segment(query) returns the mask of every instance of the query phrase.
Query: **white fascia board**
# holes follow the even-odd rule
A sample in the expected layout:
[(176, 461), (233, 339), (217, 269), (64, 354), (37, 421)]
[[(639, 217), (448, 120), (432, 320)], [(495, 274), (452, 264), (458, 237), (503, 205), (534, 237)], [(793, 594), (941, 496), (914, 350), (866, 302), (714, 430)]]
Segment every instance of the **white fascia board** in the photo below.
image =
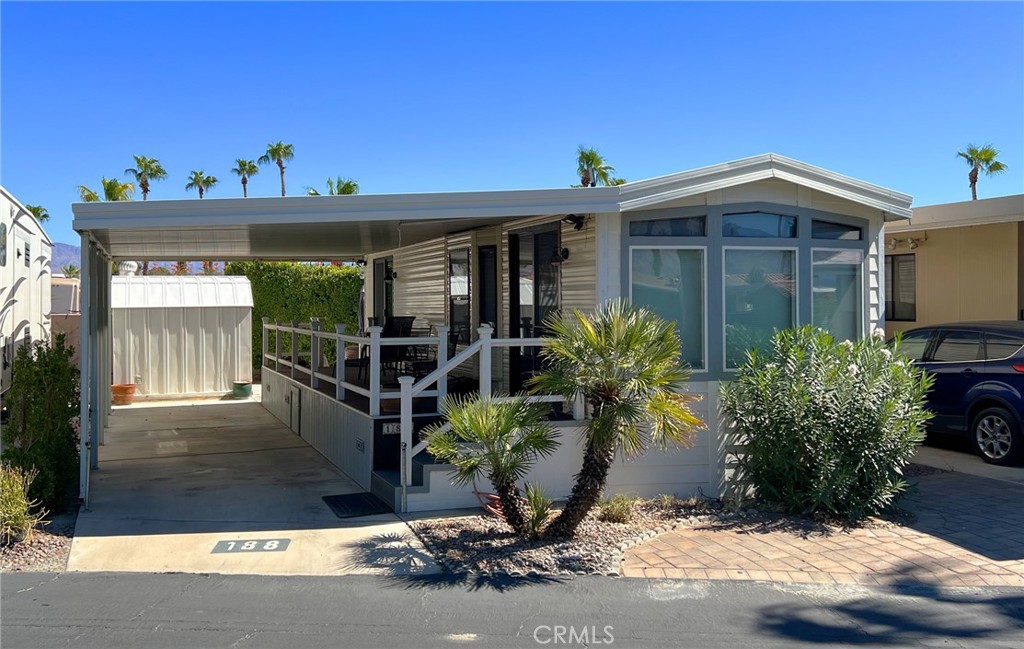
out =
[(890, 189), (875, 185), (775, 154), (769, 153), (689, 171), (631, 183), (621, 186), (623, 199), (621, 206), (623, 210), (633, 210), (684, 197), (771, 178), (778, 178), (877, 209), (899, 218), (910, 218), (912, 197)]
[(618, 211), (618, 187), (603, 188), (414, 194), (262, 198), (202, 199), (136, 202), (76, 203), (71, 206), (75, 216), (73, 227), (79, 231), (110, 228), (145, 229), (169, 227), (253, 225), (265, 224), (376, 221), (406, 221), (466, 218), (508, 217)]

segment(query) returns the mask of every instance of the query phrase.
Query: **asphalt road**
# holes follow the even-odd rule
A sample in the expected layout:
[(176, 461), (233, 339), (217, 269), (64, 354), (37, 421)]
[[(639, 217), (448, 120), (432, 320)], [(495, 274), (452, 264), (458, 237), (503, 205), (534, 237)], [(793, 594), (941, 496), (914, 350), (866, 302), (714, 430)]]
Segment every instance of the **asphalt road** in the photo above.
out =
[(271, 647), (298, 649), (309, 647), (559, 647), (578, 646), (704, 648), (729, 647), (900, 647), (924, 645), (950, 647), (1024, 647), (1024, 589), (991, 588), (940, 592), (921, 587), (894, 592), (854, 587), (785, 586), (734, 582), (657, 581), (582, 577), (566, 581), (452, 578), (447, 576), (386, 578), (365, 576), (323, 578), (72, 573), (60, 575), (7, 574), (0, 581), (0, 641), (5, 649), (20, 647), (118, 648)]

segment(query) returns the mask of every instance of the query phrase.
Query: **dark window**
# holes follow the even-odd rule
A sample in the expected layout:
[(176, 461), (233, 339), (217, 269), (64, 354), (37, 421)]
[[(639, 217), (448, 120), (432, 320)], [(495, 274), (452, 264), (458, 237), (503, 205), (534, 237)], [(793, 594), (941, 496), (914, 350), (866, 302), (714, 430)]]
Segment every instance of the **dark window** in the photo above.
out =
[(863, 234), (862, 228), (855, 226), (840, 224), (816, 219), (812, 221), (812, 238), (817, 239), (840, 240), (862, 240)]
[(496, 329), (498, 317), (498, 286), (497, 263), (497, 246), (482, 246), (478, 249), (479, 301), (479, 320), (481, 324), (487, 323)]
[(756, 212), (733, 213), (723, 215), (722, 230), (723, 236), (731, 237), (786, 238), (795, 238), (797, 234), (797, 218), (794, 216), (754, 211)]
[(982, 338), (979, 332), (954, 330), (940, 333), (940, 339), (930, 360), (934, 362), (959, 362), (983, 360), (982, 344)]
[(901, 342), (899, 350), (901, 353), (912, 360), (920, 360), (924, 358), (931, 335), (931, 331), (917, 332), (909, 333), (901, 337)]
[(985, 355), (987, 360), (998, 360), (1005, 359), (1013, 355), (1024, 346), (1024, 338), (1015, 336), (989, 333), (986, 336), (986, 353)]
[(468, 343), (470, 339), (471, 318), (470, 303), (470, 253), (468, 247), (449, 251), (449, 324), (451, 328), (452, 340), (461, 343)]
[(629, 225), (629, 236), (706, 236), (706, 216), (692, 216), (688, 217), (633, 221)]
[(6, 266), (7, 256), (7, 225), (0, 223), (0, 267)]
[(31, 267), (31, 259), (30, 246), (29, 242), (25, 242), (25, 254), (24, 265), (27, 267)]
[(885, 257), (885, 316), (888, 321), (916, 321), (916, 257), (911, 253), (901, 255), (889, 255)]

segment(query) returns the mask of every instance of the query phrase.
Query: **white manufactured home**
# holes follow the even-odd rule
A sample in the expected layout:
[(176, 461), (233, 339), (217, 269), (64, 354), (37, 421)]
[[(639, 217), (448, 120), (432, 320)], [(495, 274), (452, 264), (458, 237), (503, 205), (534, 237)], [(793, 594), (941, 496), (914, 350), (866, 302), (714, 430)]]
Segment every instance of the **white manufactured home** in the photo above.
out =
[[(648, 454), (632, 462), (618, 461), (609, 476), (609, 489), (643, 495), (721, 493), (731, 477), (729, 446), (717, 409), (719, 384), (733, 377), (746, 349), (764, 343), (776, 329), (810, 322), (852, 339), (883, 325), (882, 231), (886, 222), (910, 217), (910, 196), (773, 154), (764, 155), (613, 187), (511, 191), (77, 204), (73, 206), (83, 251), (83, 344), (90, 352), (83, 366), (83, 416), (91, 412), (90, 437), (101, 442), (109, 398), (109, 259), (343, 259), (365, 264), (365, 320), (356, 331), (326, 330), (319, 321), (263, 323), (263, 405), (362, 486), (400, 510), (411, 511), (475, 505), (473, 492), (452, 486), (445, 466), (433, 464), (417, 434), (437, 417), (437, 401), (454, 392), (517, 392), (542, 365), (536, 351), (544, 344), (544, 321), (553, 313), (570, 309), (590, 310), (607, 299), (627, 297), (676, 322), (693, 375), (687, 389), (704, 397), (697, 407), (707, 425), (691, 448)], [(533, 476), (555, 496), (566, 496), (581, 461), (577, 435), (587, 415), (582, 405), (539, 394), (536, 398), (552, 403), (552, 417), (563, 432), (559, 453), (538, 463)], [(91, 464), (83, 451), (83, 494)]]
[(28, 341), (48, 339), (50, 332), (51, 260), (52, 242), (30, 211), (4, 188), (0, 186), (0, 394), (6, 391), (11, 379), (11, 368), (17, 349)]

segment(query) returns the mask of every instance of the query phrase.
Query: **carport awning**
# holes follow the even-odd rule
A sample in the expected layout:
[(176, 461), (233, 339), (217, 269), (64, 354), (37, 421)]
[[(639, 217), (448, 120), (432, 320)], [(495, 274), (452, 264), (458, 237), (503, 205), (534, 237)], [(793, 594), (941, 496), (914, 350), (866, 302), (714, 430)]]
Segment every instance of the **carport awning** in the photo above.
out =
[(377, 252), (415, 244), (449, 234), (526, 217), (618, 211), (618, 187), (604, 188), (424, 194), (192, 200), (73, 204), (74, 228), (100, 246), (106, 254), (116, 259), (144, 259), (153, 261), (262, 259), (297, 260), (353, 259)]

